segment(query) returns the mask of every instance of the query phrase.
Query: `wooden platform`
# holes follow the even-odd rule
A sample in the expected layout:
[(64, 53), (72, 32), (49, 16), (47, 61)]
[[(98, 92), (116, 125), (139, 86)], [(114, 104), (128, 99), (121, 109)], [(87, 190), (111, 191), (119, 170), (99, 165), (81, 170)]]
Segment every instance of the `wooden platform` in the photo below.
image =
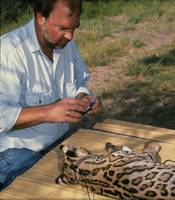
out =
[[(77, 132), (63, 143), (71, 144), (77, 146), (83, 146), (91, 151), (100, 152), (100, 153), (104, 151), (104, 146), (106, 142), (111, 142), (118, 145), (126, 145), (132, 148), (137, 151), (141, 151), (145, 143), (151, 140), (154, 140), (159, 142), (161, 146), (160, 156), (162, 161), (169, 159), (175, 161), (175, 130), (173, 130), (144, 125), (126, 122), (107, 119), (102, 123), (97, 123), (91, 130), (87, 129), (86, 130), (82, 129)], [(6, 189), (0, 193), (0, 200), (58, 200), (88, 200), (88, 195), (86, 191), (82, 191), (82, 188), (79, 186), (64, 186), (55, 184), (54, 181), (56, 177), (61, 171), (61, 167), (62, 163), (63, 155), (58, 147), (57, 147), (46, 155), (43, 159), (38, 162), (33, 168), (23, 175), (19, 177)], [(94, 199), (97, 200), (110, 199), (110, 198), (94, 195)], [(91, 194), (92, 199), (93, 195)]]

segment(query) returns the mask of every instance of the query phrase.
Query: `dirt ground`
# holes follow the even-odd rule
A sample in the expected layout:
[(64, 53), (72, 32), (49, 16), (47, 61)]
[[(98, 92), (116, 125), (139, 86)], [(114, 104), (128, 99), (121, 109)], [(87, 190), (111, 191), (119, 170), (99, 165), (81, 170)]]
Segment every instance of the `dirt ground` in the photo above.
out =
[[(128, 85), (134, 83), (133, 77), (128, 76), (126, 69), (126, 64), (127, 56), (122, 57), (118, 57), (114, 62), (107, 66), (98, 66), (90, 69), (91, 78), (88, 83), (88, 87), (89, 87), (93, 94), (96, 94), (100, 96), (106, 92), (106, 95), (112, 91), (111, 88), (113, 89), (117, 88), (120, 92), (121, 91), (125, 90), (126, 94), (125, 99), (119, 94), (117, 98), (114, 99), (110, 93), (109, 98), (102, 98), (103, 102), (103, 109), (100, 113), (95, 116), (88, 115), (84, 117), (80, 123), (72, 125), (72, 131), (76, 130), (79, 128), (90, 128), (97, 122), (103, 121), (106, 118), (112, 118), (120, 120), (142, 123), (163, 127), (175, 129), (175, 115), (166, 121), (164, 121), (164, 117), (161, 118), (155, 114), (160, 111), (166, 114), (167, 109), (175, 109), (175, 94), (169, 97), (171, 100), (166, 107), (156, 111), (152, 117), (148, 116), (144, 113), (145, 109), (152, 109), (151, 107), (149, 108), (149, 102), (146, 106), (141, 103), (137, 107), (136, 103), (138, 99), (136, 95), (130, 94), (130, 90), (128, 89)], [(161, 48), (162, 46), (171, 44), (175, 39), (175, 26), (171, 31), (166, 31), (163, 27), (161, 31), (150, 34), (148, 38), (146, 43), (142, 49), (145, 53), (149, 55), (155, 50)], [(136, 36), (141, 33), (139, 32), (145, 24), (138, 24), (134, 30), (128, 30), (127, 35), (138, 37)], [(139, 79), (143, 79), (145, 77), (136, 77)], [(115, 20), (123, 20), (122, 16), (121, 18)], [(140, 119), (139, 115), (144, 116)], [(135, 113), (140, 113), (136, 116)], [(132, 106), (132, 111), (130, 110)], [(161, 104), (161, 100), (159, 103)], [(155, 119), (152, 118), (155, 117)]]

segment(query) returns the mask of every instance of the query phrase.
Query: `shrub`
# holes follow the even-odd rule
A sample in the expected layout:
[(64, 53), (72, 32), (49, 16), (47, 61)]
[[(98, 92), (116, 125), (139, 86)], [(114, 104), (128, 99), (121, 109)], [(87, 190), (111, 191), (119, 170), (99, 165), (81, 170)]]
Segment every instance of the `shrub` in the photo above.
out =
[(19, 21), (18, 20), (18, 17), (24, 13), (25, 13), (26, 10), (29, 6), (29, 2), (31, 1), (25, 0), (1, 0), (0, 2), (1, 18), (1, 26), (5, 26), (10, 23), (15, 22)]

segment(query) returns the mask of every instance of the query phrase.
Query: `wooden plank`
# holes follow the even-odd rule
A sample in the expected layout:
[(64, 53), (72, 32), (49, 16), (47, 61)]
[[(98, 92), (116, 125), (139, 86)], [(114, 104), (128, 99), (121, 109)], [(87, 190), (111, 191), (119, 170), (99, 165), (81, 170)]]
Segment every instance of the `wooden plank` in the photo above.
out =
[[(48, 153), (43, 159), (42, 159), (31, 169), (26, 173), (20, 177), (19, 177), (7, 188), (0, 194), (0, 199), (4, 200), (8, 199), (9, 200), (13, 199), (16, 200), (30, 200), (35, 199), (60, 200), (65, 199), (63, 200), (84, 199), (88, 199), (88, 193), (82, 190), (81, 186), (74, 186), (70, 185), (64, 186), (55, 184), (54, 181), (57, 175), (61, 173), (61, 169), (63, 157), (63, 154), (58, 147)], [(106, 142), (111, 142), (118, 145), (126, 145), (135, 150), (136, 151), (142, 151), (143, 147), (146, 142), (150, 141), (150, 139), (142, 138), (131, 136), (123, 135), (115, 133), (114, 134), (101, 131), (94, 130), (82, 129), (77, 132), (67, 139), (64, 143), (76, 146), (82, 146), (86, 148), (91, 151), (95, 152), (104, 153), (104, 147)], [(164, 161), (168, 159), (175, 160), (175, 145), (169, 143), (159, 142), (162, 148), (160, 152), (161, 160)], [(104, 199), (111, 199), (109, 198), (95, 195), (95, 199), (103, 200)]]
[(19, 198), (17, 194), (13, 195), (14, 194), (4, 193), (2, 194), (0, 194), (0, 200), (27, 200), (24, 198), (20, 197)]
[(146, 125), (127, 122), (116, 120), (107, 119), (102, 123), (96, 123), (94, 127), (92, 128), (99, 130), (121, 134), (148, 139), (174, 144), (175, 144), (175, 130), (162, 128), (157, 127), (153, 126)]
[[(33, 181), (19, 179), (17, 183), (19, 183), (12, 186), (10, 191), (5, 193), (3, 192), (0, 197), (0, 199), (17, 200), (25, 199), (26, 200), (74, 200), (72, 199), (79, 200), (89, 200), (88, 195), (86, 192), (75, 189), (73, 189), (68, 186), (60, 186), (50, 183), (46, 184), (46, 183), (39, 184)], [(110, 199), (112, 198), (108, 198), (97, 195), (94, 195), (94, 198), (100, 200), (106, 199)], [(90, 194), (91, 196), (92, 198), (92, 194)]]
[[(77, 133), (63, 143), (78, 146), (82, 146), (86, 148), (91, 151), (99, 153), (103, 153), (105, 152), (104, 147), (106, 142), (112, 142), (113, 144), (120, 145), (124, 145), (128, 146), (135, 151), (141, 152), (143, 150), (144, 146), (147, 142), (151, 141), (153, 141), (149, 139), (139, 138), (131, 136), (117, 134), (113, 134), (101, 131), (97, 131), (85, 129), (83, 131), (83, 129), (77, 132)], [(159, 153), (162, 162), (166, 160), (175, 160), (175, 153), (174, 155), (175, 149), (175, 145), (162, 142), (159, 142), (161, 149)]]
[[(56, 148), (50, 152), (42, 159), (31, 169), (23, 175), (22, 176), (17, 178), (13, 183), (0, 194), (0, 199), (8, 199), (8, 200), (12, 199), (11, 197), (18, 200), (21, 199), (29, 200), (34, 199), (45, 199), (50, 200), (63, 199), (67, 200), (78, 199), (88, 199), (88, 195), (86, 191), (86, 189), (82, 189), (82, 187), (77, 185), (78, 186), (68, 185), (64, 186), (55, 184), (55, 179), (61, 172), (62, 163), (63, 157), (63, 153), (58, 149), (60, 148)], [(94, 195), (95, 199), (103, 200), (104, 199), (110, 199), (112, 198), (103, 197), (98, 195)], [(83, 145), (83, 137), (80, 132), (80, 134), (78, 138), (80, 138), (79, 142)], [(91, 196), (92, 198), (92, 193)]]

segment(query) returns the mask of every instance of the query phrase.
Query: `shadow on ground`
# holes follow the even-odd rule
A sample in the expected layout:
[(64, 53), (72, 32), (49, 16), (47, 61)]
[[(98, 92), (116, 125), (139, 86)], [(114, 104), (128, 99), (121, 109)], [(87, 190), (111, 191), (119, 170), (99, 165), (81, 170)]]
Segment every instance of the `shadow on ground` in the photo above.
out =
[(175, 48), (174, 48), (170, 50), (165, 54), (163, 55), (153, 55), (146, 57), (142, 60), (143, 63), (147, 65), (151, 64), (155, 64), (158, 63), (164, 66), (173, 65), (175, 65)]
[(131, 92), (132, 85), (129, 85), (129, 89), (124, 90), (123, 92), (122, 90), (123, 94), (120, 99), (118, 99), (114, 100), (112, 108), (108, 109), (106, 117), (116, 119), (133, 122), (146, 124), (153, 125), (155, 126), (168, 128), (175, 129), (175, 93), (172, 92), (160, 93), (155, 92), (154, 96), (149, 96), (141, 94), (139, 95), (137, 91), (132, 91), (132, 95)]
[(155, 96), (137, 95), (138, 92), (130, 94), (130, 89), (129, 91), (125, 90), (126, 91), (122, 91), (122, 97), (120, 91), (118, 96), (116, 93), (116, 97), (121, 97), (113, 100), (113, 105), (108, 107), (109, 106), (104, 104), (103, 111), (96, 115), (97, 116), (92, 116), (88, 115), (83, 118), (81, 122), (71, 125), (71, 131), (74, 132), (81, 128), (92, 128), (95, 123), (100, 122), (108, 118), (138, 123), (156, 126), (166, 128), (175, 129), (175, 93), (170, 93), (165, 95), (163, 94), (155, 94)]
[[(107, 118), (139, 123), (162, 127), (166, 128), (175, 129), (175, 89), (170, 87), (168, 88), (161, 89), (159, 84), (152, 85), (153, 83), (149, 81), (142, 81), (135, 79), (137, 80), (132, 81), (120, 91), (116, 90), (106, 91), (101, 94), (104, 103), (104, 107), (103, 111), (96, 116), (85, 116), (80, 123), (72, 126), (73, 130), (77, 130), (79, 128), (91, 128), (96, 122), (100, 122)], [(148, 66), (154, 67), (154, 65), (158, 66), (159, 74), (163, 68), (167, 66), (171, 66), (175, 65), (175, 50), (174, 48), (162, 55), (152, 55), (144, 58), (138, 62), (144, 66)], [(153, 81), (155, 73), (147, 76), (152, 76)], [(173, 82), (174, 82), (175, 76), (172, 74), (169, 75), (173, 77)], [(133, 80), (135, 76), (131, 77)], [(109, 105), (109, 99), (111, 103)]]

